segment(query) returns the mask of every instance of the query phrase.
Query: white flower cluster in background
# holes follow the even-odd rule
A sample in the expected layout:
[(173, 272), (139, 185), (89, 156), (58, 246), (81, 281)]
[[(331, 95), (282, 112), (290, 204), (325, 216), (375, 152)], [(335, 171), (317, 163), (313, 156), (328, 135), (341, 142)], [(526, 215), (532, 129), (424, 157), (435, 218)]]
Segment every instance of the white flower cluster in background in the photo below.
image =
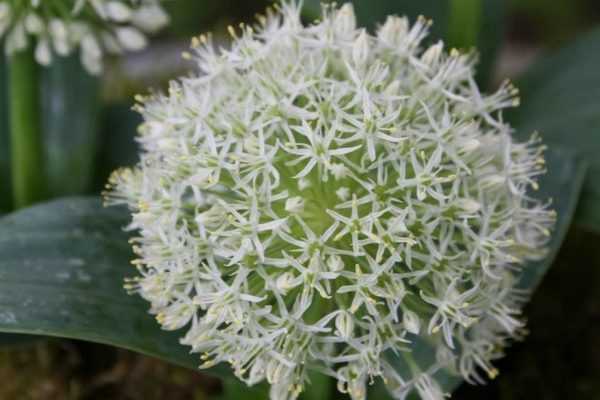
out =
[[(108, 204), (127, 204), (133, 212), (134, 248), (139, 275), (125, 286), (149, 301), (159, 323), (167, 330), (187, 329), (181, 342), (200, 354), (205, 368), (221, 362), (230, 363), (235, 374), (250, 385), (266, 380), (271, 384), (271, 400), (295, 399), (308, 383), (307, 372), (312, 369), (336, 378), (339, 390), (355, 400), (365, 399), (368, 385), (380, 376), (397, 400), (415, 391), (424, 400), (441, 400), (444, 394), (437, 379), (439, 370), (453, 371), (473, 383), (498, 374), (492, 364), (509, 340), (522, 334), (520, 308), (527, 295), (517, 284), (524, 261), (541, 256), (556, 216), (528, 193), (544, 170), (543, 149), (536, 137), (522, 144), (511, 139), (511, 127), (502, 120), (501, 109), (517, 105), (516, 91), (508, 82), (492, 95), (481, 94), (474, 80), (474, 55), (445, 51), (442, 43), (423, 46), (430, 22), (421, 17), (411, 26), (406, 18), (392, 16), (372, 35), (357, 27), (352, 6), (325, 7), (321, 21), (304, 27), (298, 5), (285, 3), (259, 20), (259, 25), (231, 32), (235, 39), (230, 49), (216, 51), (208, 37), (195, 38), (188, 56), (196, 61), (201, 72), (172, 83), (168, 93), (139, 97), (137, 107), (146, 121), (140, 126), (141, 161), (136, 168), (117, 171), (109, 181)], [(437, 356), (426, 362), (411, 350), (430, 345)], [(403, 367), (393, 368), (390, 357)]]
[(103, 53), (120, 54), (125, 51), (136, 51), (145, 47), (147, 43), (146, 34), (155, 32), (167, 25), (170, 19), (157, 0), (1, 0), (0, 5), (0, 38), (5, 40), (5, 51), (9, 56), (34, 45), (35, 60), (40, 64), (46, 66), (50, 65), (54, 56), (66, 56), (79, 49), (81, 62), (89, 73), (96, 75), (102, 71), (102, 61)]

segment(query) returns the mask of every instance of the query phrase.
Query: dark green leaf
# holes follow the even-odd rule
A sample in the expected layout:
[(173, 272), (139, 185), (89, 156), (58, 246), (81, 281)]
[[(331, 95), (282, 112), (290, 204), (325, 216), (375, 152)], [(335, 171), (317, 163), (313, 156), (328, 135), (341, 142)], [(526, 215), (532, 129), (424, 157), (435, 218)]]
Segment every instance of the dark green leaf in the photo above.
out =
[(44, 141), (47, 185), (49, 197), (57, 197), (84, 194), (90, 190), (94, 172), (98, 131), (97, 126), (99, 103), (99, 88), (98, 79), (88, 74), (82, 66), (77, 55), (66, 58), (57, 58), (49, 68), (44, 68), (42, 76), (42, 114)]
[[(0, 331), (81, 339), (126, 348), (190, 368), (195, 368), (199, 363), (199, 356), (188, 354), (188, 348), (179, 344), (177, 339), (182, 333), (161, 331), (159, 326), (147, 312), (148, 304), (137, 296), (128, 296), (122, 286), (124, 277), (136, 274), (129, 262), (132, 257), (128, 242), (128, 235), (120, 228), (127, 223), (127, 214), (123, 209), (104, 209), (97, 198), (71, 198), (43, 204), (0, 218)], [(207, 371), (223, 375), (223, 367)]]
[(598, 156), (600, 146), (600, 29), (596, 29), (577, 41), (549, 57), (544, 58), (526, 73), (518, 85), (522, 92), (522, 104), (511, 116), (514, 124), (520, 133), (525, 135), (538, 130), (545, 142), (552, 146), (574, 149), (590, 161), (590, 172), (586, 177), (582, 193), (582, 200), (576, 216), (576, 221), (600, 232), (600, 160)]
[[(551, 266), (565, 236), (573, 217), (580, 191), (582, 186), (586, 168), (585, 164), (574, 152), (551, 150), (546, 153), (546, 159), (548, 167), (548, 173), (540, 180), (540, 191), (534, 195), (541, 199), (553, 199), (553, 208), (557, 213), (557, 220), (551, 241), (548, 246), (549, 250), (545, 258), (527, 265), (521, 279), (520, 286), (533, 291)], [(418, 342), (412, 354), (418, 364), (423, 367), (431, 364), (435, 358), (433, 350), (424, 342)], [(450, 393), (461, 384), (461, 378), (441, 370), (436, 376), (441, 383), (444, 390)], [(384, 395), (385, 389), (379, 384), (372, 387), (372, 398), (381, 399), (389, 398)], [(395, 361), (395, 366), (403, 376), (411, 376), (408, 372), (402, 373), (407, 367), (392, 355), (389, 360)], [(510, 347), (507, 351), (510, 357)]]

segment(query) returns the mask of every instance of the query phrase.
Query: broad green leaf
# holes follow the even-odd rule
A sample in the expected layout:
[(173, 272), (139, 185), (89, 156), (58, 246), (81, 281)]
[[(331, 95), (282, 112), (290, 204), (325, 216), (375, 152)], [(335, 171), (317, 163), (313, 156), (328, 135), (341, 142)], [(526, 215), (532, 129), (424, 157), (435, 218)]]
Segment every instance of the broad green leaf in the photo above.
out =
[(48, 195), (54, 197), (85, 194), (90, 190), (94, 173), (94, 163), (97, 151), (99, 96), (99, 88), (98, 79), (88, 74), (82, 66), (78, 56), (74, 55), (67, 58), (58, 57), (49, 68), (43, 68), (42, 81), (42, 117), (45, 153), (45, 173), (47, 181)]
[(549, 57), (542, 58), (540, 62), (533, 66), (518, 83), (522, 93), (522, 105), (511, 114), (513, 123), (521, 134), (525, 135), (538, 130), (545, 142), (551, 146), (574, 149), (589, 160), (590, 172), (586, 177), (582, 192), (582, 200), (576, 215), (576, 222), (600, 232), (600, 160), (598, 156), (600, 146), (600, 29), (596, 29), (580, 39)]
[[(147, 312), (148, 304), (137, 296), (128, 296), (122, 286), (124, 278), (136, 274), (129, 263), (132, 257), (128, 242), (128, 235), (120, 228), (127, 223), (127, 213), (121, 209), (104, 209), (97, 198), (68, 198), (44, 204), (13, 213), (0, 219), (0, 332), (17, 333), (73, 338), (117, 346), (159, 358), (178, 365), (194, 369), (199, 363), (199, 356), (188, 354), (188, 348), (177, 343), (181, 332), (167, 332), (160, 330), (159, 326)], [(225, 377), (224, 368), (218, 367), (207, 371)]]
[[(586, 165), (575, 153), (558, 149), (547, 151), (546, 158), (548, 172), (540, 181), (540, 192), (533, 194), (539, 199), (552, 199), (552, 207), (557, 213), (557, 220), (548, 249), (547, 255), (541, 260), (533, 262), (527, 265), (520, 281), (520, 287), (533, 291), (537, 286), (552, 264), (570, 226), (584, 180)], [(433, 349), (423, 342), (419, 342), (413, 352), (413, 357), (422, 368), (428, 366), (435, 358)], [(441, 382), (444, 390), (450, 393), (462, 383), (461, 378), (441, 370), (436, 377)], [(391, 398), (379, 382), (370, 391), (371, 398), (380, 399)], [(407, 367), (396, 358), (390, 355), (390, 361), (395, 362), (395, 366), (401, 374)], [(506, 352), (509, 357), (511, 351), (509, 347)], [(402, 376), (411, 376), (408, 372)], [(418, 399), (413, 395), (412, 400)]]

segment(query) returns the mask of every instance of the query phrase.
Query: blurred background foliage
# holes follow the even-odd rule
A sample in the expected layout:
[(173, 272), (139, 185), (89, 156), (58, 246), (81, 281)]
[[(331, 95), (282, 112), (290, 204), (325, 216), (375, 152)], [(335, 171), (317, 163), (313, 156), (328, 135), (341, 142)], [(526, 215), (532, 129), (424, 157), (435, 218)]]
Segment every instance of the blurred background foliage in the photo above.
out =
[(541, 0), (507, 0), (508, 6), (511, 10), (511, 32), (516, 39), (525, 38), (528, 42), (546, 47), (555, 47), (561, 45), (574, 38), (580, 33), (597, 25), (600, 14), (600, 3), (593, 0), (555, 0), (551, 1)]
[[(484, 387), (462, 386), (452, 397), (459, 399), (600, 399), (600, 253), (596, 246), (600, 224), (600, 161), (596, 155), (600, 147), (600, 2), (593, 0), (353, 0), (360, 23), (372, 30), (389, 14), (424, 15), (434, 20), (431, 41), (441, 38), (449, 45), (469, 49), (477, 45), (480, 53), (479, 83), (491, 91), (504, 77), (514, 79), (522, 90), (522, 108), (508, 115), (522, 137), (537, 129), (553, 148), (574, 150), (589, 158), (590, 166), (578, 212), (578, 226), (572, 228), (557, 260), (526, 310), (531, 334), (525, 342), (509, 348), (509, 356), (499, 363), (500, 378)], [(47, 168), (40, 168), (51, 188), (50, 197), (99, 193), (112, 169), (136, 163), (135, 135), (140, 116), (131, 111), (133, 94), (146, 92), (148, 87), (163, 89), (170, 79), (187, 72), (193, 66), (179, 57), (193, 35), (212, 30), (218, 43), (227, 44), (227, 26), (250, 21), (271, 3), (263, 0), (165, 0), (173, 23), (146, 51), (111, 61), (101, 82), (87, 76), (74, 58), (61, 61), (43, 72), (44, 134)], [(0, 399), (179, 399), (250, 398), (250, 392), (233, 390), (224, 394), (219, 380), (124, 350), (82, 342), (52, 339), (34, 340), (0, 336)], [(4, 55), (0, 54), (0, 213), (11, 211), (7, 124), (7, 101)], [(304, 0), (306, 21), (319, 15), (319, 0)]]

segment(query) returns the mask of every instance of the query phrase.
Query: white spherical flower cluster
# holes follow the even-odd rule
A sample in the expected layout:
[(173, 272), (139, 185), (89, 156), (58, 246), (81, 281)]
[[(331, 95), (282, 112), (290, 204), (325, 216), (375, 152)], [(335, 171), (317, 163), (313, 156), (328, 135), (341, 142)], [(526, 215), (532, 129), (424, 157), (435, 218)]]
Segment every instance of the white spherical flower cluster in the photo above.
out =
[(0, 39), (5, 38), (5, 52), (9, 55), (26, 49), (33, 40), (35, 58), (38, 63), (45, 66), (50, 65), (54, 56), (66, 56), (76, 49), (80, 50), (81, 62), (89, 73), (96, 75), (102, 71), (102, 56), (105, 51), (112, 54), (119, 54), (125, 51), (135, 51), (143, 48), (147, 45), (146, 33), (153, 33), (164, 27), (169, 21), (169, 17), (160, 5), (158, 0), (3, 0), (0, 4)]
[[(374, 36), (357, 27), (352, 7), (326, 8), (321, 21), (304, 27), (295, 4), (287, 4), (259, 19), (258, 27), (242, 27), (229, 49), (216, 51), (206, 36), (193, 40), (191, 55), (202, 72), (172, 83), (168, 93), (137, 98), (145, 121), (140, 127), (141, 161), (136, 168), (117, 171), (110, 180), (107, 199), (110, 204), (127, 204), (134, 214), (130, 228), (140, 233), (133, 240), (140, 275), (126, 285), (149, 301), (159, 323), (169, 331), (187, 327), (182, 342), (201, 354), (204, 368), (227, 361), (237, 376), (249, 384), (269, 381), (272, 400), (295, 399), (307, 383), (307, 371), (313, 369), (336, 378), (339, 390), (357, 400), (366, 398), (367, 384), (381, 376), (398, 400), (415, 390), (423, 399), (438, 400), (444, 396), (436, 375), (441, 368), (457, 372), (472, 383), (497, 374), (491, 363), (511, 338), (518, 337), (523, 325), (518, 316), (525, 294), (516, 287), (524, 261), (542, 254), (555, 214), (526, 194), (544, 170), (541, 146), (536, 138), (524, 143), (515, 142), (499, 111), (517, 104), (515, 88), (506, 83), (493, 95), (482, 95), (474, 79), (474, 57), (454, 50), (446, 54), (442, 42), (424, 48), (429, 22), (421, 17), (411, 27), (406, 18), (390, 16)], [(436, 357), (426, 366), (410, 352), (418, 342), (436, 348)], [(392, 367), (387, 357), (393, 353), (407, 366), (402, 373)]]

